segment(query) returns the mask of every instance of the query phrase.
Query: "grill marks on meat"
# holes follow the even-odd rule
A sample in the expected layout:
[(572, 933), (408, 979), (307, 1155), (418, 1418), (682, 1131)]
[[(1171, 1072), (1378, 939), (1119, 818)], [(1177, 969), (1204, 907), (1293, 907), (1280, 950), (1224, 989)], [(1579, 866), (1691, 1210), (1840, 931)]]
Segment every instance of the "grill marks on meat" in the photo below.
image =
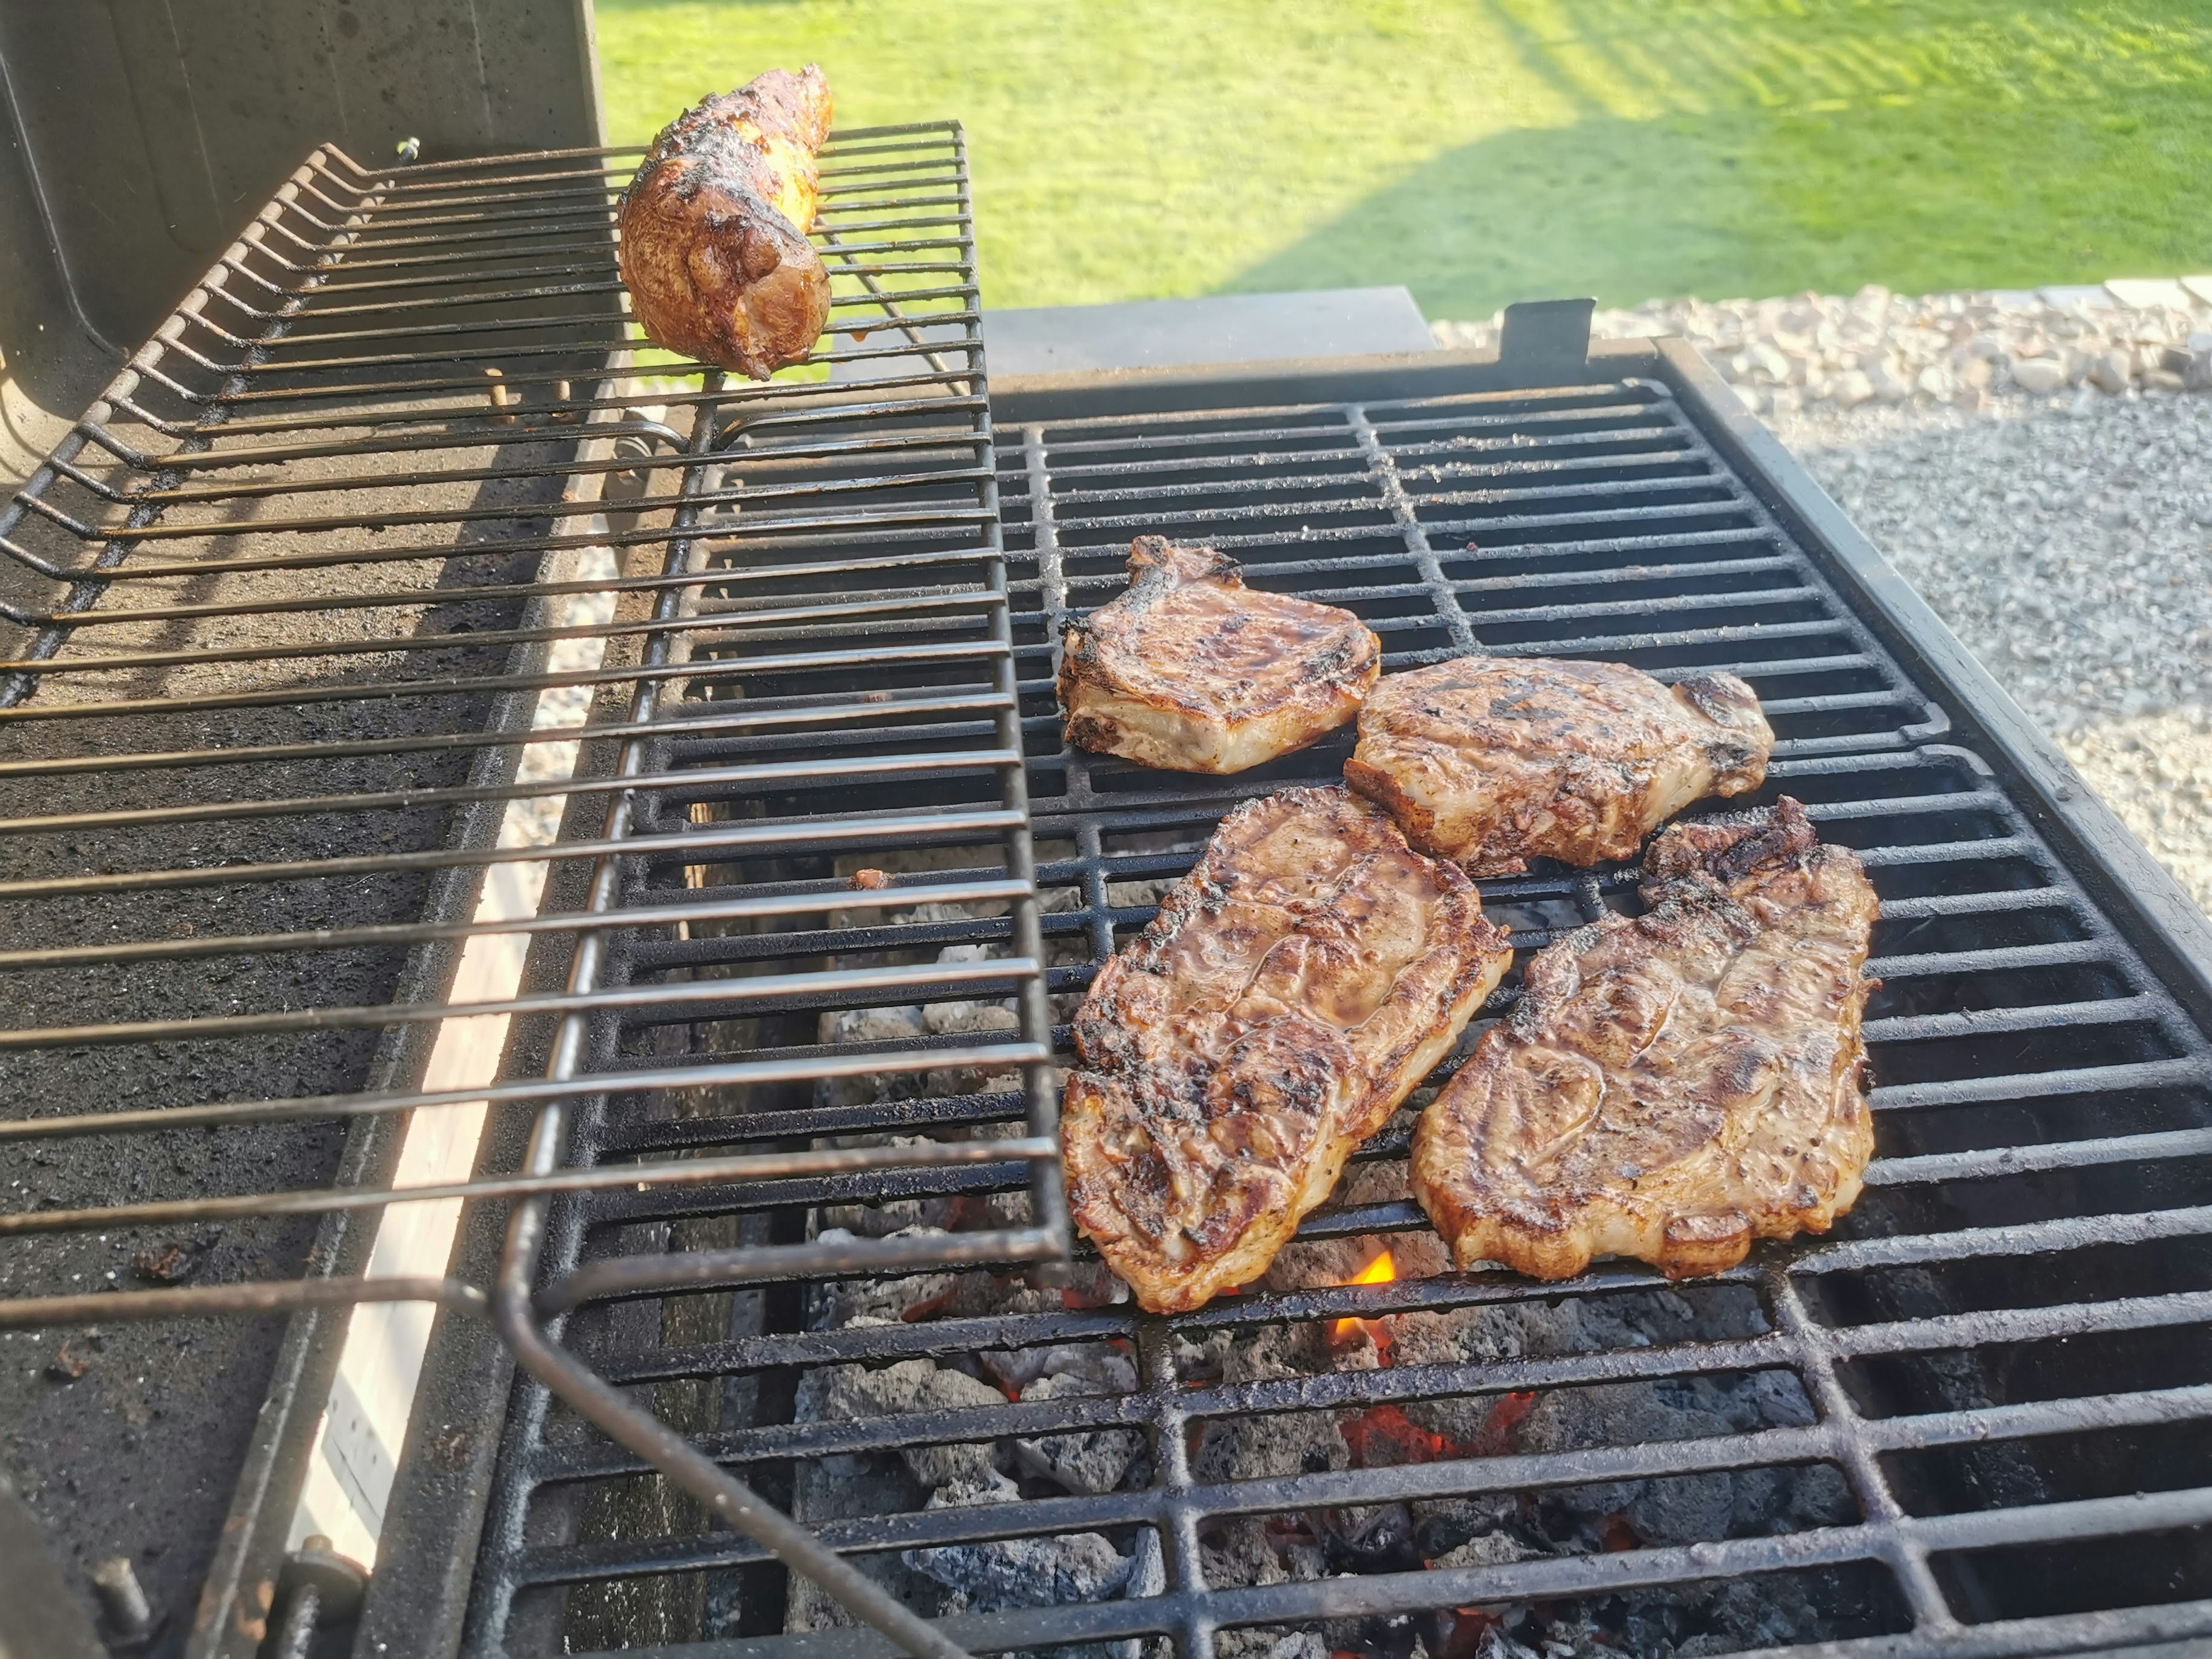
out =
[(830, 291), (827, 268), (805, 236), (817, 209), (817, 152), (828, 136), (831, 118), (830, 88), (817, 66), (799, 72), (769, 70), (737, 92), (709, 97), (662, 130), (619, 204), (619, 266), (636, 319), (652, 340), (666, 349), (761, 380), (809, 356), (830, 315)]
[(1218, 775), (1236, 773), (1305, 746), (1352, 720), (1380, 672), (1380, 641), (1356, 617), (1341, 609), (1245, 588), (1238, 565), (1209, 547), (1179, 547), (1158, 536), (1134, 541), (1129, 553), (1130, 588), (1084, 621), (1066, 624), (1057, 690), (1070, 743), (1162, 769)]
[(1483, 919), (1478, 893), (1459, 870), (1415, 854), (1385, 814), (1341, 788), (1294, 789), (1247, 804), (1229, 816), (1141, 936), (1103, 967), (1074, 1023), (1080, 1066), (1066, 1085), (1062, 1133), (1072, 1212), (1111, 1267), (1152, 1311), (1183, 1311), (1260, 1276), (1304, 1216), (1329, 1194), (1353, 1147), (1376, 1131), (1449, 1049), (1511, 960), (1503, 933)]
[(1475, 876), (1515, 873), (1540, 854), (1578, 866), (1632, 857), (1650, 830), (1704, 794), (1735, 795), (1759, 787), (1774, 738), (1748, 685), (1725, 672), (1690, 678), (1670, 688), (1624, 665), (1555, 659), (1466, 657), (1382, 680), (1359, 715), (1359, 744), (1344, 771), (1348, 784), (1390, 809), (1417, 848), (1460, 861)]
[(1752, 823), (1677, 825), (1655, 842), (1644, 863), (1645, 915), (1606, 918), (1534, 955), (1512, 1016), (1490, 1030), (1425, 1115), (1413, 1140), (1413, 1190), (1463, 1267), (1493, 1261), (1544, 1279), (1571, 1278), (1603, 1253), (1640, 1257), (1676, 1278), (1721, 1271), (1742, 1261), (1754, 1238), (1825, 1231), (1855, 1202), (1873, 1146), (1860, 1022), (1873, 982), (1862, 977), (1878, 901), (1854, 854), (1817, 842), (1798, 802), (1785, 798)]

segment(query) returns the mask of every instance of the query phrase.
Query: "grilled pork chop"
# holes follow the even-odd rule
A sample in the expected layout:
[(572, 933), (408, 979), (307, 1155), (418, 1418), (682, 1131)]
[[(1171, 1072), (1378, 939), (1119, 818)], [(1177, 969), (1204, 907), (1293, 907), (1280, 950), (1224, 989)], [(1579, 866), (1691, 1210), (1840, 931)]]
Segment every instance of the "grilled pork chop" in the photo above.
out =
[(1721, 1271), (1743, 1260), (1753, 1239), (1824, 1231), (1856, 1201), (1874, 1140), (1863, 1085), (1863, 1006), (1877, 982), (1862, 978), (1878, 901), (1850, 851), (1819, 844), (1797, 802), (1785, 798), (1751, 824), (1689, 823), (1671, 828), (1654, 842), (1644, 865), (1645, 915), (1607, 918), (1540, 951), (1528, 963), (1523, 994), (1510, 1018), (1487, 1032), (1418, 1126), (1410, 1170), (1413, 1192), (1464, 1267), (1494, 1261), (1543, 1279), (1572, 1278), (1603, 1253), (1641, 1257), (1675, 1278)]
[(1212, 774), (1233, 774), (1303, 747), (1353, 719), (1380, 672), (1380, 641), (1351, 612), (1301, 599), (1246, 589), (1237, 564), (1208, 547), (1178, 547), (1158, 537), (1142, 537), (1131, 546), (1129, 590), (1081, 622), (1065, 625), (1058, 690), (1069, 742), (1163, 769)]
[(769, 70), (734, 93), (709, 96), (659, 134), (619, 204), (619, 267), (635, 317), (651, 340), (672, 350), (764, 380), (778, 368), (807, 358), (829, 316), (831, 289), (825, 264), (807, 240), (819, 199), (817, 155), (830, 131), (832, 104), (828, 83), (817, 66), (799, 72)]
[(1537, 854), (1580, 866), (1632, 857), (1651, 830), (1704, 794), (1735, 795), (1759, 787), (1774, 738), (1748, 685), (1726, 672), (1687, 678), (1671, 688), (1625, 665), (1556, 659), (1467, 657), (1384, 679), (1371, 693), (1359, 717), (1359, 742), (1344, 772), (1350, 786), (1390, 808), (1415, 848), (1461, 861), (1475, 876), (1516, 873)]
[(1112, 1267), (1152, 1311), (1183, 1311), (1260, 1276), (1306, 1214), (1330, 1193), (1352, 1149), (1376, 1129), (1448, 1051), (1511, 960), (1503, 933), (1483, 919), (1478, 892), (1457, 869), (1414, 854), (1385, 814), (1341, 788), (1297, 788), (1249, 803), (1230, 815), (1141, 936), (1103, 967), (1074, 1022), (1080, 1067), (1068, 1079), (1062, 1137), (1073, 1215)]

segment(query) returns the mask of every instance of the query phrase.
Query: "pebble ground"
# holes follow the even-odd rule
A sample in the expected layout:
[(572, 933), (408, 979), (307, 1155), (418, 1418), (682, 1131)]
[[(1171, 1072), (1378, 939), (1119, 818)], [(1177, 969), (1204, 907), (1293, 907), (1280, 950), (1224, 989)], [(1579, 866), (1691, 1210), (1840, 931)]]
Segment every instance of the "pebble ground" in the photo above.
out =
[(1852, 409), (1766, 415), (1778, 436), (2070, 757), (2091, 784), (2203, 907), (2212, 908), (2212, 395), (2153, 393), (2062, 398), (1990, 398), (1980, 410), (1870, 404)]

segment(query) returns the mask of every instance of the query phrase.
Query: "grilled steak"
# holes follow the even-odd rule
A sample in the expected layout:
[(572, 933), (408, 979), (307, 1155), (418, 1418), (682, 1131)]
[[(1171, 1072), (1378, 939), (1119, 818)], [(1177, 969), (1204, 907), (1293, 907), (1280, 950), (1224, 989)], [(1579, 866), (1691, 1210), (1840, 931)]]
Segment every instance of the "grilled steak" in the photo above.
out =
[(1293, 789), (1245, 805), (1224, 820), (1194, 868), (1169, 895), (1143, 935), (1102, 969), (1074, 1023), (1081, 1067), (1068, 1079), (1062, 1124), (1073, 1217), (1146, 1309), (1182, 1311), (1260, 1276), (1305, 1214), (1328, 1196), (1352, 1148), (1376, 1129), (1447, 1052), (1509, 964), (1511, 952), (1461, 872), (1413, 853), (1385, 814), (1340, 788)]
[(1070, 743), (1170, 770), (1232, 774), (1305, 746), (1352, 719), (1380, 671), (1380, 642), (1350, 611), (1245, 588), (1237, 563), (1207, 547), (1176, 547), (1160, 537), (1144, 537), (1131, 545), (1129, 590), (1081, 622), (1065, 626), (1058, 691)]
[(1735, 795), (1759, 787), (1774, 738), (1748, 685), (1725, 672), (1689, 678), (1669, 688), (1635, 669), (1604, 662), (1468, 657), (1387, 678), (1373, 690), (1359, 718), (1359, 743), (1344, 773), (1351, 787), (1389, 807), (1415, 848), (1462, 861), (1476, 876), (1516, 872), (1538, 854), (1581, 866), (1633, 856), (1646, 834), (1705, 794)]
[(817, 154), (830, 132), (832, 98), (820, 69), (809, 64), (801, 74), (769, 70), (734, 93), (708, 97), (661, 131), (618, 206), (619, 268), (636, 319), (650, 339), (669, 349), (761, 380), (808, 356), (829, 316), (831, 293), (826, 267), (806, 238), (817, 204)]
[(1658, 837), (1644, 863), (1644, 915), (1608, 918), (1564, 938), (1528, 961), (1522, 997), (1509, 1018), (1488, 1031), (1419, 1125), (1410, 1167), (1413, 1191), (1463, 1267), (1493, 1261), (1547, 1280), (1573, 1277), (1603, 1253), (1641, 1257), (1674, 1278), (1720, 1271), (1742, 1260), (1754, 1238), (1823, 1231), (1856, 1200), (1874, 1141), (1863, 1085), (1863, 1006), (1876, 982), (1862, 978), (1878, 901), (1851, 852), (1819, 844), (1798, 804), (1786, 798), (1750, 825), (1682, 824)]

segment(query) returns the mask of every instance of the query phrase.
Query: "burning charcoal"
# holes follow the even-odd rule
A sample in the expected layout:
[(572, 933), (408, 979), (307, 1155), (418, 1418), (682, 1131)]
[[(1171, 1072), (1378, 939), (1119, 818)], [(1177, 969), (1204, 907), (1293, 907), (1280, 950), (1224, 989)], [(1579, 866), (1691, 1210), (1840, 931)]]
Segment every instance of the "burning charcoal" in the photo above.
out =
[(1529, 1559), (1537, 1553), (1501, 1528), (1468, 1539), (1433, 1559), (1430, 1565), (1438, 1570), (1474, 1568), (1510, 1564)]
[[(937, 1035), (975, 1033), (1015, 1030), (1019, 1021), (1009, 1000), (963, 1000), (928, 1005), (923, 1011), (927, 1030)], [(992, 951), (982, 945), (954, 945), (939, 950), (938, 960), (942, 964), (969, 964), (990, 960)]]
[[(827, 1288), (812, 1328), (830, 1330), (854, 1324), (908, 1322), (928, 1316), (927, 1310), (941, 1306), (951, 1294), (960, 1275), (934, 1272), (889, 1279), (856, 1280), (838, 1283)], [(938, 1230), (905, 1227), (885, 1237), (926, 1236)], [(851, 1237), (839, 1229), (825, 1228), (817, 1237), (825, 1241)]]
[[(1625, 1547), (1624, 1539), (1667, 1546), (1849, 1520), (1854, 1512), (1840, 1474), (1822, 1465), (1799, 1469), (1755, 1469), (1636, 1481), (1606, 1482), (1548, 1493), (1538, 1513), (1546, 1533), (1568, 1545), (1598, 1551)], [(1698, 1378), (1665, 1384), (1627, 1384), (1551, 1392), (1537, 1400), (1522, 1431), (1528, 1443), (1554, 1450), (1690, 1440), (1809, 1421), (1809, 1408), (1795, 1382), (1778, 1372), (1774, 1380)]]
[[(882, 1045), (913, 1041), (927, 1034), (922, 1010), (915, 1006), (835, 1011), (820, 1016), (820, 1041), (826, 1044)], [(850, 1107), (884, 1099), (912, 1098), (920, 1091), (920, 1082), (910, 1073), (865, 1073), (853, 1077), (823, 1079), (814, 1085), (818, 1103), (827, 1107)]]
[(1066, 1345), (989, 1353), (981, 1356), (983, 1367), (1011, 1394), (1019, 1395), (1038, 1378), (1054, 1373), (1070, 1373), (1097, 1383), (1094, 1392), (1128, 1392), (1136, 1388), (1135, 1365), (1126, 1355), (1104, 1343)]
[[(826, 1404), (831, 1417), (860, 1417), (1005, 1405), (1004, 1396), (988, 1384), (924, 1358), (898, 1363), (878, 1371), (844, 1371), (832, 1384)], [(956, 1484), (989, 1490), (1005, 1480), (994, 1469), (988, 1444), (906, 1447), (900, 1455), (924, 1487), (935, 1488)]]
[[(1056, 1537), (1024, 1538), (903, 1552), (906, 1565), (962, 1595), (969, 1609), (987, 1612), (1105, 1600), (1122, 1590), (1139, 1564), (1136, 1556), (1124, 1557), (1102, 1534), (1084, 1533)], [(1012, 1480), (989, 1470), (986, 1480), (956, 1480), (939, 1487), (928, 1502), (932, 1509), (1017, 1501), (1019, 1493)]]
[[(1054, 1434), (1014, 1442), (1015, 1458), (1026, 1473), (1054, 1481), (1072, 1493), (1104, 1493), (1116, 1489), (1144, 1444), (1138, 1431), (1124, 1428), (1102, 1428)], [(1092, 1378), (1062, 1370), (1040, 1377), (1021, 1392), (1024, 1403), (1109, 1392)], [(1131, 1386), (1134, 1382), (1133, 1367), (1128, 1367)]]
[(1329, 1650), (1318, 1634), (1304, 1631), (1279, 1638), (1267, 1651), (1266, 1659), (1330, 1659)]
[(1410, 1510), (1404, 1504), (1394, 1504), (1321, 1511), (1317, 1517), (1316, 1530), (1330, 1572), (1376, 1573), (1419, 1571), (1423, 1564), (1414, 1540), (1414, 1525)]
[(964, 1596), (970, 1609), (985, 1612), (1103, 1601), (1120, 1592), (1131, 1576), (1134, 1558), (1121, 1556), (1100, 1534), (1088, 1533), (1060, 1537), (1027, 1538), (904, 1552), (902, 1559), (909, 1567)]
[(1416, 1523), (1416, 1543), (1421, 1556), (1433, 1565), (1483, 1565), (1492, 1557), (1480, 1551), (1469, 1560), (1447, 1562), (1446, 1558), (1474, 1543), (1498, 1536), (1516, 1500), (1509, 1497), (1475, 1498), (1449, 1498), (1418, 1501), (1413, 1504)]

